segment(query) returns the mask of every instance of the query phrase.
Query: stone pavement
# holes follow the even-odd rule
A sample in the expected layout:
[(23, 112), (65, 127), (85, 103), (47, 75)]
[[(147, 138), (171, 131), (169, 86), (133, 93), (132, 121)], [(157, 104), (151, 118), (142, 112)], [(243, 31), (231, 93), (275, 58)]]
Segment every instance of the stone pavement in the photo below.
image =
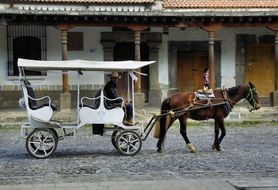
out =
[[(240, 113), (240, 117), (227, 118), (227, 135), (223, 141), (222, 146), (226, 151), (216, 152), (211, 150), (214, 133), (213, 124), (209, 121), (190, 123), (188, 130), (188, 134), (191, 141), (199, 151), (195, 154), (188, 153), (176, 123), (170, 130), (165, 143), (165, 153), (161, 154), (156, 153), (156, 140), (151, 135), (143, 144), (142, 150), (137, 155), (129, 157), (122, 156), (112, 147), (110, 133), (103, 136), (91, 136), (91, 127), (85, 127), (79, 130), (76, 139), (70, 137), (58, 143), (58, 147), (53, 157), (42, 160), (32, 158), (25, 150), (25, 140), (19, 137), (19, 128), (7, 126), (21, 123), (26, 121), (26, 112), (18, 110), (0, 110), (0, 121), (4, 127), (0, 127), (0, 189), (15, 189), (19, 190), (42, 189), (68, 189), (94, 189), (98, 190), (125, 189), (157, 189), (212, 190), (229, 190), (235, 189), (258, 190), (278, 190), (278, 130), (276, 112), (276, 108), (264, 108), (252, 115), (243, 107), (234, 108), (234, 114)], [(137, 120), (149, 121), (152, 112), (158, 112), (159, 108), (145, 107), (137, 110)], [(55, 116), (67, 120), (73, 120), (73, 113), (59, 113)], [(240, 121), (246, 120), (251, 121), (246, 123)]]
[(158, 190), (170, 190), (168, 189), (177, 190), (234, 190), (238, 189), (247, 190), (278, 190), (278, 180), (274, 178), (262, 178), (260, 179), (243, 179), (237, 180), (233, 179), (229, 180), (225, 179), (191, 179), (169, 180), (145, 181), (139, 181), (111, 182), (107, 181), (105, 182), (89, 183), (91, 182), (83, 183), (59, 183), (37, 184), (26, 184), (16, 185), (12, 184), (8, 185), (0, 185), (0, 190), (28, 190), (32, 189), (49, 190), (60, 190), (64, 189), (69, 190), (124, 190)]

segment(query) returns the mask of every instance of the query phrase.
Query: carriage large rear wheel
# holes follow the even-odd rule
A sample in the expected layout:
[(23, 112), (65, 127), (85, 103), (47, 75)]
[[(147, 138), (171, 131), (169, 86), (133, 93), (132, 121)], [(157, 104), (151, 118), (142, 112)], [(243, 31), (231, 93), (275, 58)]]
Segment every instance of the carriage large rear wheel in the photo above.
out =
[(123, 131), (116, 135), (116, 144), (115, 144), (118, 151), (120, 153), (123, 155), (127, 156), (131, 156), (137, 154), (141, 149), (142, 145), (142, 141), (140, 137), (136, 132), (132, 131)]
[(26, 140), (26, 148), (28, 153), (32, 156), (36, 158), (46, 158), (52, 155), (55, 151), (57, 147), (58, 141), (57, 133), (53, 132), (53, 129), (43, 128), (36, 128), (38, 129), (34, 129), (28, 136)]

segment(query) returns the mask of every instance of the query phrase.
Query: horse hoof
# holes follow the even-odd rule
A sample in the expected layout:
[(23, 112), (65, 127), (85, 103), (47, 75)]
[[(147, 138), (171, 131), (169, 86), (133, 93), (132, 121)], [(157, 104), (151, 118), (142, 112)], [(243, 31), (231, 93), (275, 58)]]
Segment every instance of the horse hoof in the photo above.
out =
[(160, 148), (158, 149), (157, 150), (158, 153), (163, 153), (164, 151), (164, 150)]
[(221, 147), (218, 145), (218, 146), (214, 144), (212, 145), (212, 149), (218, 151), (222, 151)]
[(188, 146), (187, 147), (191, 153), (196, 153), (197, 151), (197, 149), (190, 143), (186, 145)]
[(222, 151), (224, 150), (220, 148), (222, 147), (218, 147), (216, 150), (220, 152), (221, 151)]

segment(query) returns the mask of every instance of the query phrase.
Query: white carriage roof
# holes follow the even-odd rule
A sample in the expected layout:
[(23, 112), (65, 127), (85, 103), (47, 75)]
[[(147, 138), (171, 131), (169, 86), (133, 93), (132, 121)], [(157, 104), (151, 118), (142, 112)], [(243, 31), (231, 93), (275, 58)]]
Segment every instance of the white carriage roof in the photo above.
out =
[(117, 71), (134, 70), (151, 64), (155, 62), (156, 61), (98, 61), (78, 60), (56, 61), (50, 61), (32, 60), (19, 58), (18, 61), (18, 65), (19, 67), (23, 67), (27, 69), (42, 71), (45, 70), (72, 70), (93, 71)]

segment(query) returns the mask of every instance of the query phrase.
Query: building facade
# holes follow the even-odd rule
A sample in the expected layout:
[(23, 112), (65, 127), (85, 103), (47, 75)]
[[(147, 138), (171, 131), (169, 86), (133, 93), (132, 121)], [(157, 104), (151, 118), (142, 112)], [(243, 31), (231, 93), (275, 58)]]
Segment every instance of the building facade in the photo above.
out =
[[(197, 0), (191, 1), (168, 0), (164, 1), (156, 0), (142, 0), (126, 1), (116, 0), (107, 2), (103, 0), (66, 1), (56, 0), (46, 2), (39, 0), (35, 1), (6, 1), (0, 4), (0, 16), (1, 20), (0, 31), (0, 107), (17, 107), (17, 101), (21, 95), (16, 61), (18, 57), (46, 60), (79, 59), (96, 60), (125, 60), (132, 59), (157, 61), (154, 65), (141, 70), (149, 76), (142, 76), (136, 92), (144, 94), (144, 101), (154, 105), (159, 105), (164, 98), (179, 91), (192, 91), (203, 87), (203, 72), (205, 68), (209, 68), (211, 75), (210, 81), (213, 88), (231, 87), (251, 81), (256, 85), (263, 102), (267, 105), (277, 105), (276, 91), (278, 90), (277, 79), (277, 56), (278, 34), (277, 15), (278, 1), (265, 1), (264, 4), (252, 3), (242, 0), (236, 5), (228, 3), (222, 0), (215, 2)], [(40, 73), (29, 71), (28, 78), (37, 90), (38, 95), (50, 94), (59, 103), (59, 94), (66, 91), (75, 96), (76, 90), (75, 73), (68, 72), (65, 79), (64, 74), (52, 72)], [(82, 93), (91, 96), (108, 80), (107, 73), (99, 72), (86, 72), (81, 79), (81, 85)], [(123, 79), (119, 87), (120, 93), (125, 97), (126, 91), (126, 74), (122, 73)]]

